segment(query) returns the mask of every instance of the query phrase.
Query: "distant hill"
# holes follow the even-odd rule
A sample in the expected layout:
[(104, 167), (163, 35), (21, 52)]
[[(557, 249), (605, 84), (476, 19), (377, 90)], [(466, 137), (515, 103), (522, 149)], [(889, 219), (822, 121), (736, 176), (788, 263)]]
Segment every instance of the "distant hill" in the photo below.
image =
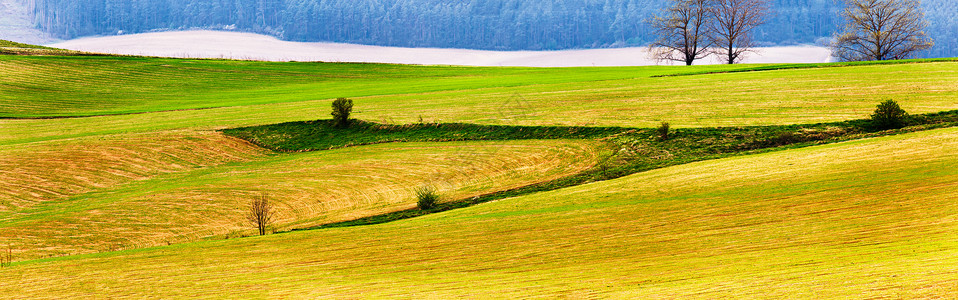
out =
[[(290, 41), (323, 41), (390, 46), (460, 48), (498, 50), (540, 50), (640, 46), (651, 41), (650, 32), (643, 22), (664, 5), (664, 0), (330, 0), (178, 0), (156, 1), (100, 0), (23, 0), (33, 14), (39, 28), (60, 38), (185, 29), (223, 29), (270, 34)], [(838, 29), (840, 8), (836, 0), (773, 0), (775, 14), (758, 30), (757, 38), (765, 46), (817, 44)], [(958, 2), (947, 0), (924, 0), (923, 4), (931, 26), (927, 31), (936, 41), (936, 48), (923, 54), (930, 57), (958, 56), (958, 22), (953, 21), (952, 14), (958, 10)]]

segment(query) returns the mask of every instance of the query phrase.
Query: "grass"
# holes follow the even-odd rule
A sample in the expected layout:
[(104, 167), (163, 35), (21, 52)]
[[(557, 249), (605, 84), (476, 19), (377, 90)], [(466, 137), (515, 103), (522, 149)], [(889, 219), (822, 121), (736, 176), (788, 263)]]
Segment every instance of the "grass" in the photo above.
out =
[[(691, 162), (868, 137), (898, 132), (872, 132), (865, 120), (803, 125), (780, 126), (678, 129), (664, 142), (653, 129), (606, 127), (572, 127), (435, 124), (388, 125), (357, 121), (349, 129), (336, 128), (324, 120), (229, 129), (222, 132), (249, 140), (274, 151), (300, 153), (275, 156), (214, 133), (186, 131), (167, 133), (165, 138), (156, 134), (129, 134), (117, 136), (34, 143), (7, 148), (5, 165), (22, 166), (5, 173), (6, 201), (0, 201), (9, 210), (0, 226), (6, 228), (6, 239), (24, 236), (36, 237), (19, 241), (22, 258), (104, 251), (245, 235), (240, 212), (246, 199), (264, 192), (282, 198), (289, 212), (274, 230), (340, 227), (381, 223), (479, 204), (500, 199), (563, 188)], [(457, 148), (454, 156), (416, 156), (389, 145), (362, 150), (344, 149), (333, 154), (303, 152), (399, 141), (413, 142), (470, 141), (530, 140), (522, 147), (503, 151), (506, 144), (497, 144), (494, 156)], [(396, 189), (438, 182), (449, 189), (448, 201), (428, 210), (416, 210), (411, 192)], [(944, 113), (911, 116), (911, 126), (900, 133), (958, 125), (958, 110)], [(596, 154), (597, 144), (589, 148), (567, 149), (570, 145), (550, 144), (542, 139), (583, 139), (603, 141), (617, 150), (614, 155)], [(394, 155), (388, 163), (368, 163), (378, 150), (410, 155), (403, 160)], [(368, 179), (402, 173), (404, 179)], [(552, 155), (523, 160), (543, 151)], [(432, 146), (423, 149), (443, 150), (449, 146)], [(326, 177), (322, 174), (350, 174), (343, 177)], [(440, 159), (440, 165), (429, 165), (431, 159)], [(68, 172), (48, 173), (49, 169), (62, 169)], [(503, 155), (514, 160), (493, 160)], [(350, 154), (361, 155), (350, 163)], [(396, 167), (412, 164), (417, 168)], [(360, 177), (367, 182), (358, 186)]]
[(7, 40), (0, 40), (0, 48), (20, 48), (35, 49), (58, 50), (57, 48), (54, 48), (36, 45), (27, 44), (15, 42)]
[(402, 125), (380, 124), (355, 119), (349, 128), (338, 128), (329, 120), (315, 120), (303, 122), (290, 122), (278, 124), (228, 129), (221, 131), (225, 134), (246, 140), (268, 149), (283, 152), (296, 152), (325, 150), (349, 146), (408, 141), (425, 142), (492, 140), (556, 139), (597, 139), (626, 131), (628, 129), (613, 127), (561, 127), (486, 125), (468, 124), (423, 123)]
[(94, 56), (98, 54), (85, 53), (76, 51), (62, 49), (43, 46), (20, 43), (6, 40), (0, 40), (0, 55), (11, 55), (34, 56), (60, 56), (83, 55)]
[(383, 123), (415, 123), (421, 116), (426, 122), (480, 124), (655, 127), (664, 119), (676, 127), (699, 127), (788, 124), (827, 122), (863, 117), (881, 98), (894, 98), (913, 114), (957, 109), (958, 87), (945, 83), (958, 79), (957, 62), (945, 61), (759, 71), (660, 78), (653, 76), (694, 72), (717, 72), (740, 71), (775, 67), (771, 65), (672, 67), (580, 68), (492, 68), (358, 64), (241, 62), (209, 60), (186, 60), (128, 57), (58, 57), (0, 56), (0, 92), (0, 116), (9, 118), (81, 116), (215, 108), (230, 108), (225, 110), (182, 113), (189, 114), (216, 114), (260, 104), (282, 104), (268, 109), (270, 115), (291, 115), (276, 122), (252, 124), (217, 124), (230, 127), (316, 119), (328, 114), (329, 101), (339, 96), (356, 99), (356, 118)]
[(491, 126), (460, 124), (385, 125), (364, 123), (347, 130), (335, 128), (325, 121), (302, 122), (232, 129), (226, 133), (259, 143), (265, 147), (279, 151), (307, 151), (318, 149), (343, 147), (353, 139), (368, 139), (374, 141), (412, 141), (514, 139), (593, 139), (606, 142), (619, 150), (593, 168), (574, 175), (522, 187), (444, 203), (427, 210), (409, 209), (347, 221), (325, 224), (311, 229), (370, 225), (417, 217), (437, 212), (467, 207), (491, 201), (569, 187), (591, 182), (612, 179), (650, 170), (700, 161), (755, 154), (859, 139), (958, 126), (958, 110), (931, 114), (909, 116), (907, 122), (910, 126), (897, 130), (880, 130), (869, 120), (855, 120), (840, 122), (798, 125), (712, 128), (690, 128), (677, 130), (666, 140), (661, 139), (659, 129), (580, 127), (553, 127)]
[[(360, 64), (276, 63), (122, 57), (0, 56), (0, 247), (12, 245), (15, 264), (0, 269), (1, 295), (48, 297), (130, 296), (221, 297), (227, 288), (244, 297), (524, 297), (707, 298), (730, 297), (954, 297), (958, 246), (952, 240), (955, 210), (957, 130), (949, 128), (958, 122), (958, 63), (947, 60), (843, 64), (538, 69)], [(233, 239), (253, 233), (239, 212), (247, 199), (265, 192), (282, 200), (278, 231), (322, 227), (259, 238)], [(912, 115), (912, 128), (876, 132), (861, 121), (884, 99), (894, 99)], [(357, 127), (333, 131), (323, 125), (332, 98), (351, 96), (356, 102)], [(437, 185), (445, 200), (426, 212), (415, 209), (414, 187)], [(653, 132), (664, 121), (671, 123), (671, 138), (662, 142)]]
[[(735, 66), (534, 69), (530, 68), (484, 68), (302, 63), (276, 63), (117, 57), (44, 57), (0, 56), (0, 117), (78, 116), (103, 113), (164, 111), (141, 114), (72, 119), (0, 119), (0, 146), (102, 135), (177, 130), (213, 130), (328, 118), (330, 98), (345, 96), (356, 97), (356, 118), (367, 121), (392, 124), (429, 123), (467, 123), (491, 125), (625, 127), (655, 127), (665, 120), (675, 128), (774, 125), (831, 122), (867, 117), (881, 100), (894, 99), (913, 115), (958, 109), (958, 88), (950, 84), (958, 74), (957, 62), (937, 62), (780, 70), (658, 78), (652, 75), (700, 71), (758, 68), (762, 66)], [(171, 111), (172, 109), (215, 107), (199, 110)]]
[(0, 278), (9, 283), (0, 287), (5, 295), (84, 297), (106, 293), (118, 297), (161, 295), (172, 297), (226, 297), (221, 291), (228, 288), (235, 297), (472, 297), (495, 296), (692, 298), (745, 297), (855, 298), (859, 297), (954, 298), (958, 245), (952, 237), (958, 225), (954, 217), (958, 212), (957, 157), (952, 149), (958, 146), (958, 129), (952, 128), (688, 164), (576, 187), (515, 198), (383, 225), (299, 232), (278, 235), (17, 263), (11, 268), (0, 269)]
[(665, 75), (656, 75), (656, 77), (691, 76), (696, 75), (745, 72), (783, 70), (796, 69), (824, 68), (833, 67), (848, 67), (871, 66), (916, 63), (947, 62), (953, 62), (958, 61), (956, 58), (933, 58), (929, 59), (918, 59), (896, 60), (874, 61), (856, 61), (828, 63), (801, 63), (779, 64), (761, 65), (749, 68), (726, 70), (695, 70), (687, 72)]
[(415, 207), (414, 185), (431, 184), (452, 199), (461, 199), (564, 177), (588, 169), (606, 155), (601, 144), (593, 142), (549, 141), (430, 143), (389, 144), (309, 153), (272, 154), (234, 139), (208, 132), (183, 132), (164, 136), (116, 136), (104, 141), (77, 140), (70, 143), (45, 143), (0, 156), (0, 165), (13, 166), (0, 171), (1, 183), (0, 240), (16, 245), (18, 260), (146, 247), (208, 239), (234, 238), (251, 234), (252, 227), (245, 222), (245, 206), (249, 200), (261, 194), (268, 194), (277, 205), (274, 230), (281, 231), (343, 221)]

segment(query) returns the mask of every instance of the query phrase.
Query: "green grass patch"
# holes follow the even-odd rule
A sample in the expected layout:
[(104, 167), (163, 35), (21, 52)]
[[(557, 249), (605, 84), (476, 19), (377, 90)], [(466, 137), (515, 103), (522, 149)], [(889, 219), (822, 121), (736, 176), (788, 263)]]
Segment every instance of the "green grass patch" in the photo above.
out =
[[(466, 123), (496, 125), (537, 125), (653, 127), (666, 120), (676, 127), (712, 127), (830, 122), (865, 117), (866, 111), (883, 98), (893, 98), (911, 113), (925, 113), (957, 109), (958, 87), (947, 83), (958, 81), (958, 63), (945, 60), (917, 63), (913, 61), (826, 67), (808, 67), (763, 71), (767, 68), (784, 68), (780, 65), (610, 67), (606, 68), (504, 68), (318, 63), (283, 63), (131, 57), (55, 57), (1, 56), (0, 67), (7, 71), (0, 73), (0, 118), (74, 117), (220, 108), (201, 112), (187, 111), (191, 115), (218, 114), (226, 110), (250, 110), (257, 105), (267, 106), (271, 117), (287, 115), (286, 121), (310, 120), (327, 114), (330, 99), (346, 97), (356, 100), (355, 117), (367, 121), (402, 124), (416, 123), (420, 117), (430, 123)], [(722, 73), (697, 76), (663, 77), (654, 76), (687, 73)]]
[(616, 127), (583, 127), (525, 126), (431, 123), (408, 124), (404, 125), (381, 124), (354, 119), (348, 128), (338, 128), (329, 120), (315, 120), (221, 130), (225, 134), (244, 139), (271, 150), (283, 152), (295, 152), (325, 150), (344, 147), (392, 142), (434, 142), (457, 141), (498, 140), (550, 139), (596, 139), (628, 130)]
[(757, 65), (735, 69), (714, 71), (704, 70), (693, 70), (695, 71), (663, 75), (656, 75), (652, 77), (664, 77), (687, 76), (728, 73), (768, 71), (780, 70), (801, 69), (840, 67), (873, 66), (882, 65), (890, 65), (920, 63), (949, 62), (958, 61), (958, 58), (931, 58), (929, 59), (886, 60), (882, 61), (863, 61), (843, 62), (821, 63), (799, 63), (783, 64)]

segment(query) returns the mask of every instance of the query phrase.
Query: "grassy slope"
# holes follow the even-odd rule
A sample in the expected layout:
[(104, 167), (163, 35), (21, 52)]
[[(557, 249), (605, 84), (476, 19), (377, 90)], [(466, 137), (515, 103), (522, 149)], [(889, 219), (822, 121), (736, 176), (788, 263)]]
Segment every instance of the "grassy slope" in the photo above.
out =
[[(675, 67), (636, 69), (579, 70), (574, 72), (556, 72), (548, 69), (516, 68), (429, 67), (379, 64), (303, 63), (274, 63), (208, 60), (190, 60), (132, 57), (58, 57), (0, 56), (0, 68), (6, 71), (2, 76), (4, 96), (0, 100), (0, 117), (67, 116), (126, 113), (292, 102), (333, 98), (341, 96), (356, 97), (379, 95), (418, 93), (527, 85), (533, 77), (541, 84), (629, 78), (646, 74), (660, 74)], [(25, 96), (33, 100), (24, 103)]]
[(20, 43), (6, 40), (0, 40), (0, 55), (14, 55), (37, 56), (60, 56), (83, 55), (97, 55), (82, 52), (62, 49), (43, 46)]
[(246, 162), (265, 157), (268, 152), (243, 141), (211, 132), (172, 132), (110, 136), (31, 144), (18, 147), (0, 147), (0, 216), (6, 217), (12, 210), (29, 208), (51, 201), (63, 201), (82, 194), (139, 181), (148, 180), (164, 174), (190, 171), (196, 168), (203, 168), (238, 162)]
[[(0, 77), (0, 98), (0, 115), (16, 116), (18, 110), (30, 111), (39, 106), (85, 114), (111, 107), (127, 109), (126, 102), (164, 109), (179, 108), (166, 98), (187, 97), (221, 105), (239, 101), (245, 105), (195, 111), (176, 111), (76, 119), (34, 120), (0, 120), (0, 145), (110, 134), (185, 129), (214, 129), (319, 119), (328, 115), (329, 97), (356, 95), (375, 88), (392, 90), (396, 95), (357, 98), (357, 117), (370, 121), (404, 123), (417, 122), (420, 116), (426, 121), (519, 125), (657, 126), (659, 120), (668, 120), (675, 127), (731, 126), (836, 121), (866, 117), (880, 99), (895, 98), (908, 112), (919, 113), (958, 109), (958, 87), (950, 83), (958, 80), (958, 62), (945, 62), (783, 70), (657, 78), (641, 77), (659, 73), (705, 71), (721, 67), (710, 66), (676, 69), (671, 67), (536, 69), (507, 68), (499, 69), (373, 65), (295, 64), (90, 57), (68, 58), (0, 56), (0, 68), (29, 69), (29, 75)], [(385, 73), (382, 69), (397, 68), (393, 73), (443, 76), (457, 73), (465, 78), (393, 79), (382, 84), (370, 74), (364, 83), (338, 82), (344, 89), (323, 90), (320, 86), (327, 83), (283, 85), (288, 82), (343, 73), (336, 68)], [(152, 69), (165, 65), (177, 65), (180, 69), (165, 76)], [(258, 67), (247, 73), (225, 67), (248, 64)], [(87, 81), (69, 78), (73, 73), (99, 73), (85, 76)], [(442, 87), (444, 81), (473, 80), (470, 84), (457, 83)], [(80, 69), (63, 72), (56, 71), (60, 65)], [(34, 73), (52, 74), (63, 78), (45, 78)], [(272, 91), (258, 94), (247, 89), (268, 89)], [(474, 74), (482, 70), (492, 70), (485, 77)], [(184, 83), (186, 72), (197, 72)], [(487, 87), (512, 83), (513, 87)], [(274, 104), (247, 105), (259, 101)], [(24, 79), (33, 83), (17, 86)], [(262, 79), (263, 84), (249, 84)], [(452, 91), (424, 92), (445, 89)]]
[(15, 48), (36, 49), (57, 50), (57, 48), (54, 48), (36, 45), (27, 44), (15, 42), (7, 40), (0, 40), (0, 48)]
[(244, 221), (244, 209), (250, 199), (264, 193), (279, 203), (275, 229), (287, 230), (375, 215), (416, 206), (411, 188), (425, 184), (435, 185), (447, 200), (461, 199), (549, 180), (577, 173), (594, 165), (604, 154), (600, 144), (592, 142), (546, 141), (448, 143), (440, 144), (418, 143), (390, 144), (310, 153), (269, 155), (250, 145), (212, 133), (183, 132), (162, 136), (116, 136), (103, 140), (77, 140), (70, 143), (44, 143), (14, 152), (1, 152), (0, 201), (0, 240), (17, 246), (20, 259), (154, 246), (211, 238), (231, 237), (249, 234), (250, 226)]
[[(357, 97), (357, 116), (366, 120), (405, 123), (419, 120), (492, 124), (654, 126), (662, 118), (679, 127), (800, 123), (865, 117), (880, 99), (893, 97), (914, 113), (956, 109), (958, 63), (897, 64), (666, 77), (652, 76), (747, 69), (755, 66), (533, 69), (527, 68), (476, 68), (292, 63), (288, 64), (102, 57), (0, 57), (0, 117), (101, 114), (228, 106), (211, 109), (69, 119), (0, 120), (0, 153), (26, 153), (48, 144), (70, 145), (78, 149), (101, 145), (94, 141), (114, 134), (122, 140), (142, 134), (161, 135), (183, 132), (316, 119), (328, 115), (329, 98), (343, 96)], [(157, 269), (154, 279), (163, 277), (162, 272), (219, 272), (214, 278), (193, 278), (181, 273), (153, 288), (165, 294), (190, 293), (195, 287), (215, 295), (214, 287), (234, 283), (239, 290), (262, 285), (279, 286), (282, 293), (354, 293), (365, 285), (372, 286), (371, 296), (403, 293), (411, 282), (426, 280), (423, 288), (435, 287), (437, 295), (462, 293), (459, 280), (476, 282), (474, 296), (495, 288), (520, 295), (531, 287), (543, 294), (592, 290), (604, 292), (628, 291), (635, 273), (662, 278), (642, 293), (663, 295), (719, 292), (737, 282), (726, 273), (745, 266), (714, 267), (751, 259), (748, 251), (702, 258), (695, 256), (705, 249), (689, 243), (676, 254), (666, 248), (617, 261), (611, 250), (588, 248), (597, 241), (584, 233), (601, 236), (616, 231), (614, 213), (645, 218), (644, 211), (656, 211), (659, 203), (672, 203), (674, 211), (660, 211), (659, 218), (680, 214), (698, 202), (658, 201), (641, 189), (653, 175), (635, 175), (610, 198), (581, 207), (573, 205), (582, 194), (563, 194), (583, 187), (520, 198), (540, 218), (510, 218), (509, 200), (442, 215), (458, 218), (435, 222), (436, 216), (373, 227), (291, 234), (273, 239), (182, 246), (127, 253), (136, 256), (184, 250), (190, 258), (147, 257), (142, 270)], [(116, 179), (124, 186), (84, 197), (58, 191), (72, 201), (34, 208), (35, 214), (3, 218), (7, 225), (31, 232), (41, 244), (57, 232), (67, 232), (38, 253), (71, 253), (101, 250), (111, 245), (146, 246), (165, 243), (170, 236), (187, 239), (212, 233), (210, 227), (183, 229), (177, 223), (145, 238), (134, 239), (158, 224), (139, 222), (155, 198), (168, 204), (215, 194), (215, 186), (202, 186), (210, 180), (233, 188), (262, 185), (258, 179), (283, 180), (274, 173), (258, 173), (246, 181), (206, 171), (243, 170), (244, 166), (201, 166), (206, 172), (137, 175), (156, 178), (130, 185), (121, 161), (93, 160), (86, 168), (121, 173), (96, 175)], [(47, 281), (67, 287), (61, 293), (105, 292), (100, 287), (137, 280), (144, 273), (107, 255), (79, 263), (53, 264), (68, 274), (81, 274), (80, 270), (128, 270), (127, 275), (63, 279), (31, 263), (0, 272), (2, 282), (22, 280), (20, 287)], [(836, 194), (875, 196), (860, 186), (841, 186), (842, 182), (861, 182), (851, 175), (856, 168), (881, 170), (890, 167), (869, 160), (842, 165), (846, 173), (831, 174), (839, 187), (822, 192), (815, 183), (796, 187), (794, 194), (811, 193), (805, 200), (816, 205), (839, 205), (835, 211), (816, 215), (842, 217), (849, 209), (836, 200)], [(748, 232), (766, 236), (803, 231), (769, 232), (743, 225), (736, 250), (751, 249), (766, 257), (789, 256), (779, 250), (795, 245), (762, 244)], [(895, 160), (909, 177), (928, 179), (940, 165), (927, 165), (922, 155), (947, 155), (949, 151), (938, 148), (935, 153), (899, 153)], [(877, 262), (890, 271), (927, 270), (927, 262), (901, 260), (872, 253), (867, 252), (860, 265)], [(940, 281), (953, 282), (955, 276), (931, 273), (900, 282), (905, 293), (921, 292), (920, 283), (929, 282), (931, 292)], [(925, 250), (924, 240), (906, 236), (888, 244), (894, 249)], [(219, 234), (237, 226), (214, 214), (203, 216)], [(776, 266), (759, 265), (755, 277), (788, 283), (788, 278), (773, 277)], [(677, 240), (628, 240), (613, 234), (612, 243), (659, 245)], [(672, 235), (697, 237), (703, 227), (670, 227)], [(271, 252), (276, 256), (242, 263), (244, 256), (230, 257), (237, 253)], [(598, 285), (592, 265), (611, 274), (610, 288)], [(812, 266), (837, 269), (836, 262), (810, 254)], [(95, 247), (56, 248), (79, 238), (92, 240)], [(929, 183), (951, 189), (935, 194), (953, 195), (954, 175), (945, 179)], [(672, 267), (712, 270), (712, 277), (674, 271)], [(927, 214), (952, 212), (947, 198), (927, 200), (943, 209)], [(469, 217), (489, 207), (505, 209), (504, 215)], [(245, 163), (250, 170), (283, 162), (268, 159)], [(253, 271), (266, 272), (245, 282), (228, 275)], [(56, 165), (58, 159), (70, 163), (79, 157), (39, 157), (35, 160)], [(912, 229), (913, 225), (900, 222), (892, 227), (873, 226), (862, 230)], [(136, 191), (141, 186), (163, 191), (158, 198)], [(834, 246), (829, 253), (848, 254), (859, 248)], [(813, 180), (802, 174), (785, 173), (782, 180)], [(213, 247), (215, 257), (205, 257), (195, 247)], [(733, 178), (706, 189), (743, 184)], [(727, 206), (729, 216), (753, 207)], [(437, 241), (426, 240), (433, 234), (419, 226), (440, 230)], [(753, 209), (770, 215), (783, 209), (779, 207)], [(840, 279), (822, 277), (822, 286), (834, 285)], [(539, 235), (523, 235), (523, 227), (545, 232)], [(393, 207), (366, 207), (367, 212), (380, 212)], [(486, 235), (505, 231), (502, 242)], [(324, 260), (338, 266), (316, 269)], [(130, 214), (121, 219), (109, 214), (125, 211)], [(307, 166), (296, 175), (313, 176)], [(859, 287), (891, 286), (858, 282)], [(101, 227), (118, 219), (123, 226)], [(195, 265), (187, 271), (169, 265)], [(952, 244), (939, 247), (948, 256)], [(313, 252), (330, 250), (334, 258)], [(740, 286), (760, 286), (749, 279)], [(503, 276), (515, 270), (522, 278)], [(687, 182), (669, 181), (676, 189)], [(734, 197), (722, 195), (715, 199), (731, 201)], [(408, 247), (413, 244), (428, 248), (422, 251)], [(503, 252), (502, 248), (518, 250), (519, 254)], [(814, 284), (802, 280), (798, 289)], [(942, 265), (953, 266), (955, 261), (943, 260)], [(820, 234), (809, 238), (836, 238)], [(866, 179), (881, 173), (864, 173)], [(668, 280), (683, 284), (669, 287)], [(115, 232), (117, 239), (103, 238)]]
[[(828, 68), (808, 68), (671, 77), (652, 77), (658, 75), (771, 68), (766, 65), (727, 66), (535, 69), (531, 68), (487, 68), (386, 65), (204, 61), (125, 57), (36, 57), (0, 56), (0, 117), (75, 116), (218, 107), (242, 107), (259, 104), (284, 103), (268, 109), (274, 114), (292, 114), (283, 121), (305, 120), (295, 116), (305, 114), (324, 115), (331, 97), (357, 97), (358, 118), (374, 121), (414, 122), (421, 115), (426, 121), (461, 122), (489, 124), (653, 126), (657, 120), (668, 120), (678, 126), (752, 125), (833, 121), (862, 116), (881, 98), (898, 99), (910, 112), (923, 113), (957, 109), (958, 88), (947, 83), (958, 79), (958, 63), (946, 61), (915, 64), (891, 64)], [(224, 111), (202, 112), (217, 115)]]
[(958, 169), (953, 168), (958, 162), (958, 129), (952, 128), (677, 166), (598, 183), (489, 203), (465, 209), (382, 225), (314, 231), (22, 263), (0, 271), (2, 295), (57, 296), (141, 296), (150, 295), (220, 297), (406, 297), (570, 296), (714, 298), (734, 295), (738, 297), (868, 298), (873, 297), (956, 297), (958, 244), (953, 238), (958, 226)]

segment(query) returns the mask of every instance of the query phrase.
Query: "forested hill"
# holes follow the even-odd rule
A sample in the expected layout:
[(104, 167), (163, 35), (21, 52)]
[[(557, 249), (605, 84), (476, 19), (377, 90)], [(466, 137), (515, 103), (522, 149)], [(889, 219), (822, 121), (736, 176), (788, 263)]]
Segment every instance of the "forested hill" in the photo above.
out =
[[(639, 46), (651, 41), (650, 32), (643, 21), (663, 6), (666, 0), (23, 0), (31, 8), (39, 28), (61, 38), (176, 29), (226, 29), (270, 34), (291, 41), (325, 41), (392, 46), (460, 48), (506, 50), (531, 50)], [(757, 34), (758, 40), (767, 45), (813, 44), (837, 30), (839, 21), (837, 0), (773, 0), (775, 12)], [(958, 0), (923, 0), (930, 26), (927, 31), (936, 41), (936, 47), (925, 56), (958, 56), (958, 21), (954, 21), (953, 14), (958, 11)]]

